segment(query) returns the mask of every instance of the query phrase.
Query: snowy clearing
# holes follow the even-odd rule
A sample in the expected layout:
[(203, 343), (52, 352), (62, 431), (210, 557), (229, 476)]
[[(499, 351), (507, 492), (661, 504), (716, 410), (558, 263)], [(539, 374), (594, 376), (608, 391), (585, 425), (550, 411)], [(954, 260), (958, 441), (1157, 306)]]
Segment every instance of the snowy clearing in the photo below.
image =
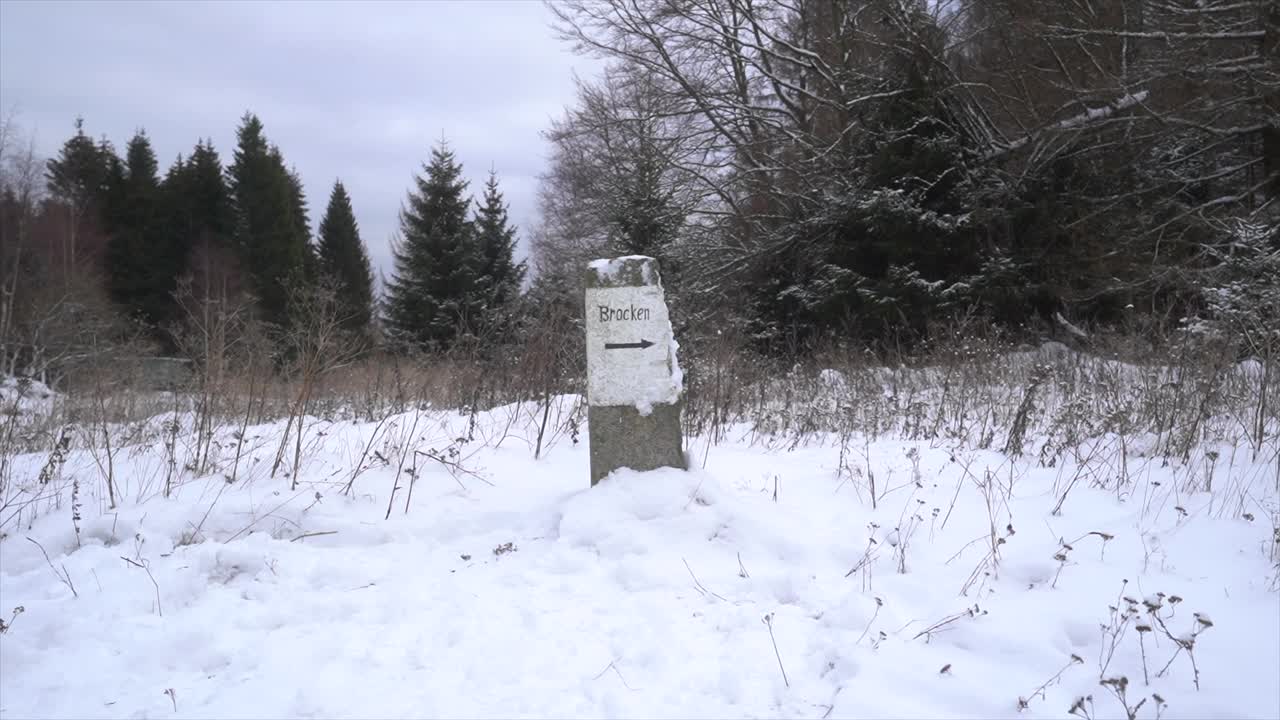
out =
[[(117, 449), (111, 470), (121, 496), (112, 510), (102, 488), (101, 452), (75, 448), (44, 485), (35, 484), (50, 454), (18, 455), (10, 472), (44, 497), (4, 521), (0, 552), (0, 717), (930, 717), (1045, 718), (1082, 717), (1137, 718), (1280, 718), (1280, 596), (1277, 592), (1276, 450), (1199, 446), (1184, 464), (1145, 456), (1141, 439), (1094, 438), (1050, 466), (956, 443), (815, 435), (803, 443), (773, 443), (744, 425), (730, 427), (719, 444), (690, 440), (695, 471), (619, 472), (589, 490), (586, 446), (567, 436), (538, 461), (511, 421), (535, 411), (511, 406), (469, 416), (454, 412), (411, 412), (380, 423), (310, 421), (298, 482), (271, 468), (284, 422), (248, 428), (235, 483), (226, 482), (230, 461), (216, 475), (184, 479), (162, 497), (169, 459), (160, 441)], [(224, 460), (236, 453), (235, 429), (223, 428), (213, 446)]]

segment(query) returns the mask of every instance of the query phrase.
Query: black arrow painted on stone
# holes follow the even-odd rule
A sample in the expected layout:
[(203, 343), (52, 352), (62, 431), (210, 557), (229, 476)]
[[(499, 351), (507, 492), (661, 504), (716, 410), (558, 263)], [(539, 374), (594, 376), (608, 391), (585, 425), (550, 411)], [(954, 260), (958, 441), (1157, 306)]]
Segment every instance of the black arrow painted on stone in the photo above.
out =
[(656, 344), (652, 342), (642, 339), (638, 342), (632, 343), (605, 343), (605, 349), (609, 350), (616, 349), (644, 349)]

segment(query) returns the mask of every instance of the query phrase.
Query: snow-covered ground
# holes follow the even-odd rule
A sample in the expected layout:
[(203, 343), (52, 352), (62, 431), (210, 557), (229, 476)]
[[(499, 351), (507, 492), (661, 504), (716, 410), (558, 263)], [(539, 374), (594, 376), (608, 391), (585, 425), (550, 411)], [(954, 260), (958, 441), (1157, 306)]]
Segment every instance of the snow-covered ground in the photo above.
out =
[[(1032, 454), (1024, 458), (924, 441), (825, 437), (771, 447), (743, 425), (717, 445), (691, 439), (695, 471), (619, 472), (591, 489), (586, 447), (566, 434), (537, 461), (520, 413), (501, 407), (470, 423), (459, 413), (409, 413), (380, 423), (312, 422), (296, 487), (286, 464), (271, 478), (281, 424), (249, 428), (230, 483), (237, 439), (225, 428), (212, 449), (219, 472), (200, 478), (170, 467), (163, 440), (115, 451), (110, 468), (121, 499), (107, 507), (102, 453), (75, 448), (44, 486), (36, 483), (49, 452), (14, 457), (10, 476), (30, 488), (0, 516), (0, 717), (904, 717), (1068, 717), (1135, 718), (1280, 718), (1280, 596), (1277, 592), (1278, 497), (1276, 448), (1199, 447), (1185, 464), (1144, 457), (1138, 439), (1097, 438), (1044, 468)], [(169, 499), (161, 492), (172, 471), (179, 478)]]

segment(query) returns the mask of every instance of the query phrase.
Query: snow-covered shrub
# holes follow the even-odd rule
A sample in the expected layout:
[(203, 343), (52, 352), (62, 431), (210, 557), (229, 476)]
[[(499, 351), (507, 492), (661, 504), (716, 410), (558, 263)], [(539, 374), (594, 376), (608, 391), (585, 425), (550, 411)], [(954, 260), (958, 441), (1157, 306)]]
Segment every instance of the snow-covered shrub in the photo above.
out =
[(1228, 241), (1223, 246), (1208, 249), (1219, 261), (1202, 290), (1204, 310), (1200, 316), (1188, 320), (1187, 329), (1193, 337), (1223, 344), (1238, 355), (1261, 365), (1261, 374), (1251, 426), (1256, 446), (1260, 448), (1265, 438), (1267, 425), (1276, 405), (1267, 398), (1274, 390), (1275, 374), (1272, 367), (1280, 351), (1280, 225), (1267, 225), (1234, 219), (1224, 225)]
[(1220, 261), (1201, 292), (1205, 310), (1202, 316), (1189, 320), (1188, 328), (1192, 333), (1242, 343), (1241, 351), (1259, 358), (1272, 358), (1280, 346), (1280, 226), (1268, 226), (1237, 219), (1228, 225), (1229, 241), (1224, 247), (1208, 249)]

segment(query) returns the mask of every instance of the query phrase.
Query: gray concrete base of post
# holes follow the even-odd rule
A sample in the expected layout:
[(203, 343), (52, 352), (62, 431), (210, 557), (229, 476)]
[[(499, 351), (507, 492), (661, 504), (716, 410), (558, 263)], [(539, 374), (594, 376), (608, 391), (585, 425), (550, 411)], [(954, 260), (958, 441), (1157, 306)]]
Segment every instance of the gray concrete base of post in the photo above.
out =
[(644, 416), (633, 406), (588, 406), (588, 428), (591, 483), (593, 487), (616, 468), (627, 467), (640, 472), (665, 467), (687, 469), (682, 444), (680, 421), (681, 404), (654, 404), (651, 414)]

